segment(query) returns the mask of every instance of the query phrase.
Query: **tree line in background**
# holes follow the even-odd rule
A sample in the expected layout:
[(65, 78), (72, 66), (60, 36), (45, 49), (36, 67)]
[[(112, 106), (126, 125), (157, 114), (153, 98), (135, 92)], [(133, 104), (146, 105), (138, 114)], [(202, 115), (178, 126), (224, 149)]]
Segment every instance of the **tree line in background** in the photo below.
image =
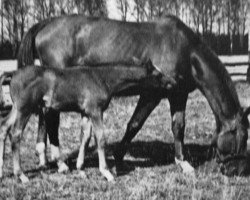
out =
[[(126, 21), (134, 20), (139, 22), (146, 21), (150, 21), (171, 14), (175, 15), (184, 21), (188, 26), (201, 35), (208, 44), (219, 53), (227, 54), (232, 53), (243, 53), (247, 48), (246, 26), (247, 14), (250, 10), (250, 0), (112, 0), (116, 5), (120, 15), (120, 19)], [(1, 39), (0, 58), (4, 59), (11, 58), (15, 58), (21, 40), (27, 30), (35, 23), (50, 17), (70, 14), (75, 13), (82, 13), (88, 16), (108, 16), (107, 0), (2, 0), (0, 13), (1, 15)]]

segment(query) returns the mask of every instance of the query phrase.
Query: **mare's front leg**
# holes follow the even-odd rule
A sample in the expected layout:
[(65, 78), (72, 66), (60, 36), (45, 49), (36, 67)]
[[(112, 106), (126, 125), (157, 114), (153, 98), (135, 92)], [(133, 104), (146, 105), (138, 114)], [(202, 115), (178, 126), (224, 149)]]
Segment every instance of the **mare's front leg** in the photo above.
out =
[(85, 173), (82, 169), (83, 165), (84, 165), (84, 161), (86, 152), (86, 149), (88, 146), (91, 138), (92, 126), (91, 122), (89, 118), (85, 117), (82, 116), (81, 127), (81, 144), (79, 150), (79, 152), (76, 165), (77, 170), (79, 171), (81, 176), (84, 178), (86, 177)]
[(99, 159), (99, 169), (102, 175), (109, 181), (113, 181), (114, 179), (113, 175), (111, 173), (108, 169), (106, 161), (105, 150), (105, 140), (103, 123), (103, 119), (102, 112), (100, 111), (95, 111), (93, 115), (91, 115), (91, 119), (93, 127), (93, 131), (95, 138), (97, 146), (98, 155)]
[(175, 93), (170, 95), (169, 98), (171, 114), (172, 122), (172, 131), (174, 136), (175, 152), (175, 160), (176, 164), (180, 165), (184, 173), (190, 173), (194, 171), (194, 168), (186, 161), (184, 161), (184, 142), (185, 120), (185, 112), (188, 93), (184, 93), (180, 92), (181, 93)]
[(132, 117), (129, 122), (124, 136), (119, 144), (118, 144), (116, 149), (114, 153), (115, 160), (116, 162), (117, 172), (123, 169), (123, 159), (126, 153), (128, 146), (141, 128), (149, 115), (159, 103), (161, 99), (161, 97), (156, 95), (152, 93), (151, 94), (149, 93), (150, 94), (141, 95), (135, 110)]

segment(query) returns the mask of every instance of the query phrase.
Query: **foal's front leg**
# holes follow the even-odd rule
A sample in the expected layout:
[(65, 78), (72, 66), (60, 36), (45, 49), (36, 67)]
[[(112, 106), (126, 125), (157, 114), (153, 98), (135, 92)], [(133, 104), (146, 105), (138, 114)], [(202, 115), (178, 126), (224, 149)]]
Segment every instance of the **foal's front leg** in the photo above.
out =
[(40, 166), (42, 168), (46, 166), (47, 162), (46, 150), (47, 144), (47, 136), (45, 120), (44, 114), (41, 109), (41, 111), (39, 113), (38, 133), (37, 137), (36, 150), (37, 153), (39, 158), (39, 168)]
[(91, 122), (89, 118), (85, 117), (82, 116), (81, 127), (81, 144), (79, 150), (79, 152), (76, 165), (77, 170), (79, 171), (81, 176), (85, 178), (86, 177), (85, 173), (82, 169), (83, 165), (84, 165), (84, 161), (86, 152), (86, 148), (88, 147), (91, 137), (92, 127)]
[(102, 175), (109, 181), (113, 181), (114, 179), (113, 175), (111, 173), (108, 169), (106, 161), (105, 150), (105, 140), (104, 135), (103, 118), (102, 113), (100, 110), (99, 112), (95, 112), (95, 114), (91, 116), (91, 118), (93, 126), (93, 130), (97, 146), (99, 161), (99, 169)]

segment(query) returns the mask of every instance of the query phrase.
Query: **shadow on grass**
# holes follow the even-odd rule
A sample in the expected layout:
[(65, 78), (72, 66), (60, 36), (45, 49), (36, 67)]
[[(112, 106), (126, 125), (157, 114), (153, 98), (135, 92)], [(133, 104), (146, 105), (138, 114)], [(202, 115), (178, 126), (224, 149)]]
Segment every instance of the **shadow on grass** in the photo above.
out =
[[(167, 143), (160, 141), (151, 141), (147, 142), (143, 141), (137, 141), (130, 144), (127, 153), (128, 157), (125, 157), (125, 164), (130, 167), (127, 173), (132, 170), (136, 167), (146, 167), (163, 166), (175, 163), (174, 162), (174, 143)], [(209, 145), (204, 145), (194, 144), (190, 143), (185, 145), (185, 156), (188, 161), (196, 168), (205, 163), (208, 159), (208, 155)], [(91, 168), (93, 167), (98, 168), (98, 156), (96, 152), (94, 147), (88, 149), (85, 160), (85, 168)], [(108, 163), (111, 168), (115, 166), (115, 161), (112, 155), (118, 143), (114, 143), (106, 146), (107, 160)], [(66, 162), (71, 170), (76, 170), (76, 160), (78, 153), (77, 149), (67, 156)], [(44, 170), (50, 173), (56, 172), (57, 166), (55, 162), (50, 162), (45, 169), (38, 169), (25, 171), (32, 174)]]

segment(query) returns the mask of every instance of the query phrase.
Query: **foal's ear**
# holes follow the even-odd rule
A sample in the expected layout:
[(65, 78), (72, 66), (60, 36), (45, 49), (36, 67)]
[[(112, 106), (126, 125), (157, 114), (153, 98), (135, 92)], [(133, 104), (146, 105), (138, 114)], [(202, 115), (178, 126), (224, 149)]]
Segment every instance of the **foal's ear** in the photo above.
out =
[(149, 72), (152, 73), (158, 72), (158, 73), (163, 75), (162, 70), (155, 65), (154, 66), (151, 60), (152, 59), (150, 59), (146, 62), (146, 66)]

